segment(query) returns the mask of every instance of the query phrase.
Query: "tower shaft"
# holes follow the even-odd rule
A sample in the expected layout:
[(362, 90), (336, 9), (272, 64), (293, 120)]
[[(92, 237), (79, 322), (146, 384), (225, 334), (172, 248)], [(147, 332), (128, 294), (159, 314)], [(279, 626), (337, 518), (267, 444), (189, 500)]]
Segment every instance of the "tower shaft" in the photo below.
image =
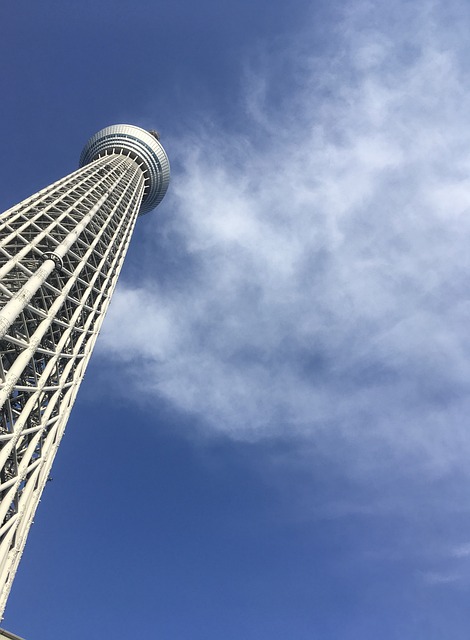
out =
[(7, 211), (0, 218), (0, 616), (3, 611), (37, 506), (46, 482), (68, 418), (119, 275), (146, 189), (145, 172), (138, 158), (110, 149), (98, 158)]

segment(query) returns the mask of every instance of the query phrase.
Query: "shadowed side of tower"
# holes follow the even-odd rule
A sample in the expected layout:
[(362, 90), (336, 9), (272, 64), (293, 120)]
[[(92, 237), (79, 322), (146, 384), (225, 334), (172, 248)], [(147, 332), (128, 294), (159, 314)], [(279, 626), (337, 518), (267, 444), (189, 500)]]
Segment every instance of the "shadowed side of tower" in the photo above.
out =
[(118, 278), (138, 216), (150, 211), (162, 201), (168, 187), (170, 171), (168, 158), (156, 134), (131, 125), (114, 125), (101, 130), (88, 141), (81, 155), (79, 169), (8, 210), (0, 218), (0, 615), (2, 615), (38, 502), (46, 482), (77, 393)]

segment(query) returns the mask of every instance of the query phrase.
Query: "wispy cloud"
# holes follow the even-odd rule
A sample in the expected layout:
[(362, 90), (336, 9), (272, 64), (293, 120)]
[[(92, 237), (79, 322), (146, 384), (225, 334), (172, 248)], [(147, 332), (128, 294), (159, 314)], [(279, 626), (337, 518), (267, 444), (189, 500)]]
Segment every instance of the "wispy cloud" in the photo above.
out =
[[(470, 273), (470, 146), (467, 35), (457, 29), (452, 42), (449, 25), (469, 19), (463, 6), (455, 1), (446, 9), (435, 3), (395, 4), (389, 16), (377, 15), (374, 3), (358, 4), (332, 32), (329, 50), (322, 54), (309, 47), (308, 33), (266, 55), (270, 65), (253, 69), (239, 103), (245, 105), (244, 134), (236, 135), (202, 122), (183, 138), (171, 141), (176, 169), (167, 199), (172, 218), (163, 225), (156, 214), (146, 251), (145, 280), (120, 284), (100, 342), (101, 355), (124, 362), (125, 373), (144, 394), (162, 396), (182, 410), (198, 416), (208, 427), (244, 439), (287, 435), (315, 440), (319, 448), (369, 465), (406, 457), (416, 465), (442, 470), (469, 457), (470, 445), (466, 424), (470, 409), (470, 301), (467, 285)], [(276, 83), (288, 60), (292, 75), (277, 94)], [(170, 286), (164, 276), (159, 255), (172, 270)]]
[(448, 585), (454, 583), (458, 583), (460, 580), (460, 575), (452, 573), (428, 572), (424, 572), (420, 574), (420, 575), (424, 583), (430, 586), (443, 586)]
[(466, 558), (470, 557), (470, 543), (467, 542), (456, 546), (451, 550), (451, 554), (450, 555), (455, 558)]

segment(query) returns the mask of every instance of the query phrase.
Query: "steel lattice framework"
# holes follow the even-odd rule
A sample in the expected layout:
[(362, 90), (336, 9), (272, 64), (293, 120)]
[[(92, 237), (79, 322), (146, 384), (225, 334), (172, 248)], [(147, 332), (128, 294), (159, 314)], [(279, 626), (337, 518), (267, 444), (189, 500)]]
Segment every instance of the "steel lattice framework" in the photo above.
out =
[(154, 208), (163, 198), (169, 182), (169, 165), (167, 157), (155, 134), (130, 125), (117, 125), (104, 129), (90, 139), (81, 156), (81, 168), (5, 212), (0, 219), (0, 616), (3, 611), (38, 502), (48, 478), (53, 461), (121, 269), (138, 215)]

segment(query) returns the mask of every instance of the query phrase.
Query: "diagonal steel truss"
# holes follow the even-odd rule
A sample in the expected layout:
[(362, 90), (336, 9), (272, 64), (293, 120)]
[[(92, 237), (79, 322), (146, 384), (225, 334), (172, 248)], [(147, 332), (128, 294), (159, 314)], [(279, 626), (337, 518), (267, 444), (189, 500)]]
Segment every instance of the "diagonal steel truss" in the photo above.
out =
[(112, 153), (99, 158), (5, 212), (0, 218), (0, 616), (3, 611), (37, 505), (46, 482), (68, 418), (119, 275), (144, 194), (145, 177), (140, 163), (128, 156)]

